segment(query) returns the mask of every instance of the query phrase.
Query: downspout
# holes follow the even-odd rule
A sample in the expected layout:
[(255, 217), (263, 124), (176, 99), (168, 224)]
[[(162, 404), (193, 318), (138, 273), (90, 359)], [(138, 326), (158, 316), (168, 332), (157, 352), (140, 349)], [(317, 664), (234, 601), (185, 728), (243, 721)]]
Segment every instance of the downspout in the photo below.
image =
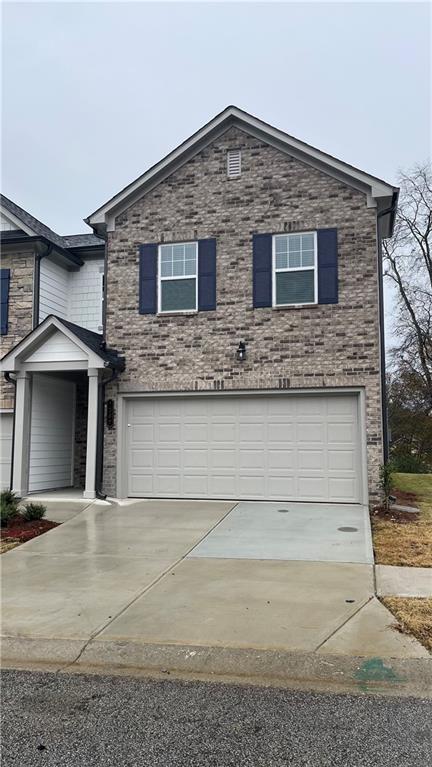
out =
[(10, 491), (13, 487), (13, 478), (14, 456), (15, 428), (16, 402), (16, 379), (12, 378), (11, 377), (9, 372), (4, 372), (4, 378), (8, 383), (13, 385), (15, 390), (14, 395), (13, 417), (12, 432), (12, 438), (11, 459), (10, 482)]
[(385, 340), (384, 311), (383, 269), (382, 266), (382, 239), (380, 234), (379, 219), (387, 215), (391, 214), (393, 223), (397, 207), (398, 193), (394, 191), (391, 206), (383, 211), (377, 213), (377, 237), (378, 259), (378, 275), (379, 309), (380, 341), (380, 367), (381, 389), (382, 413), (383, 447), (383, 457), (384, 463), (388, 463), (389, 455), (388, 405), (387, 400), (386, 377)]
[(35, 260), (34, 283), (33, 306), (33, 329), (39, 325), (40, 297), (40, 263), (42, 259), (50, 255), (53, 249), (53, 245), (49, 244), (44, 253), (35, 253)]

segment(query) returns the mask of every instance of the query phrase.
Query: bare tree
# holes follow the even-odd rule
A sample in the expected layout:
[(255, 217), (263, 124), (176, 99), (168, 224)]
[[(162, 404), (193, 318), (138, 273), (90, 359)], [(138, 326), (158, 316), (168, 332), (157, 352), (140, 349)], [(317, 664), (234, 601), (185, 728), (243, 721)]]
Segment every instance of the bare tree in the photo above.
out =
[(395, 223), (394, 234), (392, 238), (383, 242), (383, 249), (385, 274), (395, 285), (397, 292), (397, 308), (394, 320), (394, 328), (398, 343), (393, 350), (393, 357), (400, 367), (413, 371), (420, 376), (425, 388), (425, 406), (428, 413), (432, 413), (432, 167), (428, 164), (416, 166), (411, 172), (400, 174), (400, 201)]

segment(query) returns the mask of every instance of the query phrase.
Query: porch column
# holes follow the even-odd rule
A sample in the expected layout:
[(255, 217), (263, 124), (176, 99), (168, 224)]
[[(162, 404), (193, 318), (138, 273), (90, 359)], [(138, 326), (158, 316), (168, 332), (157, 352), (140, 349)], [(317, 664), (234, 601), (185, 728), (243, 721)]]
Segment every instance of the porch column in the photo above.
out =
[(89, 368), (88, 371), (88, 405), (87, 428), (86, 467), (86, 472), (84, 498), (91, 499), (96, 497), (96, 460), (97, 438), (98, 414), (98, 369)]
[(30, 375), (25, 372), (18, 372), (16, 382), (15, 421), (13, 459), (13, 474), (12, 489), (19, 497), (25, 497), (28, 493), (29, 471), (30, 439), (31, 395), (31, 384)]

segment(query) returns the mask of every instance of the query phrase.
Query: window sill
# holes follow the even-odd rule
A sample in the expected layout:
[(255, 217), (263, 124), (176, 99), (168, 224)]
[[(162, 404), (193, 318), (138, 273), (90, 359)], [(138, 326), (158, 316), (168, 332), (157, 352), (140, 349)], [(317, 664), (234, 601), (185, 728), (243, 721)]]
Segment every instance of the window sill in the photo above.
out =
[(187, 310), (183, 311), (176, 311), (158, 312), (157, 315), (159, 317), (176, 317), (189, 316), (193, 316), (198, 314), (198, 310)]
[(278, 311), (283, 310), (290, 310), (307, 309), (311, 309), (316, 308), (320, 305), (317, 303), (308, 303), (306, 304), (297, 304), (277, 305), (273, 305), (271, 308)]

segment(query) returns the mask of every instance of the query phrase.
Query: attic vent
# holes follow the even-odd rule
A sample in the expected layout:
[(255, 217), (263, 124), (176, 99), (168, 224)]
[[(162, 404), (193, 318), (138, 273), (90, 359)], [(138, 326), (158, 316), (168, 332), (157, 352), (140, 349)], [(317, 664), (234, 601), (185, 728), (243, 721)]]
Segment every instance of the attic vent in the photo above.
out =
[(241, 150), (229, 150), (227, 153), (227, 174), (229, 178), (236, 177), (241, 175)]

